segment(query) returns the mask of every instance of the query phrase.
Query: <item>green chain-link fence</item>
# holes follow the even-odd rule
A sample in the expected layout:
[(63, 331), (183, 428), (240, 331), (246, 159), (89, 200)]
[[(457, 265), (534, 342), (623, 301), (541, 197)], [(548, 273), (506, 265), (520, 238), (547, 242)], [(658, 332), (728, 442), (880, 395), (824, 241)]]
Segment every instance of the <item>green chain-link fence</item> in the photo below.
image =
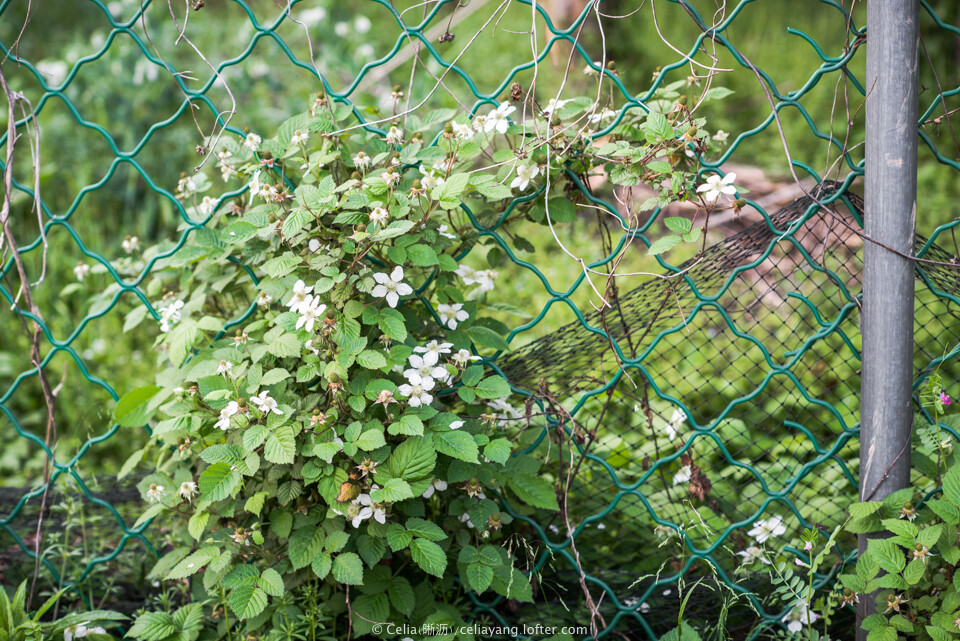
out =
[[(613, 132), (625, 109), (646, 109), (666, 82), (686, 76), (690, 61), (714, 59), (753, 76), (755, 97), (765, 116), (715, 156), (699, 158), (702, 177), (749, 159), (752, 141), (767, 136), (778, 144), (787, 114), (836, 159), (830, 173), (815, 171), (813, 157), (795, 156), (780, 170), (798, 173), (808, 186), (837, 177), (813, 192), (831, 211), (804, 197), (772, 213), (750, 198), (743, 215), (757, 221), (708, 248), (695, 263), (673, 266), (658, 258), (667, 279), (618, 278), (604, 311), (591, 311), (586, 271), (565, 288), (552, 281), (497, 224), (486, 228), (466, 210), (479, 235), (491, 238), (507, 259), (501, 270), (543, 285), (522, 294), (543, 303), (539, 314), (513, 330), (510, 339), (518, 348), (491, 361), (529, 401), (523, 414), (546, 413), (545, 440), (562, 430), (555, 455), (569, 456), (562, 443), (575, 443), (576, 470), (569, 480), (570, 535), (564, 522), (536, 522), (505, 504), (540, 543), (531, 568), (539, 574), (538, 605), (528, 608), (474, 598), (477, 614), (510, 626), (541, 623), (545, 615), (577, 625), (585, 624), (581, 576), (603, 616), (602, 632), (653, 639), (675, 625), (680, 581), (715, 575), (731, 592), (706, 591), (688, 604), (687, 617), (709, 621), (722, 601), (733, 601), (729, 622), (733, 635), (757, 637), (766, 626), (778, 627), (789, 609), (765, 599), (762, 577), (734, 570), (756, 520), (782, 517), (794, 535), (801, 527), (838, 525), (857, 496), (860, 271), (862, 207), (854, 185), (864, 170), (855, 145), (804, 102), (819, 89), (842, 84), (856, 106), (868, 90), (858, 79), (865, 33), (842, 3), (809, 3), (837, 26), (829, 43), (793, 28), (790, 55), (809, 59), (814, 72), (780, 86), (730, 35), (752, 2), (743, 0), (716, 20), (714, 4), (671, 0), (634, 15), (670, 33), (670, 21), (681, 21), (696, 34), (660, 65), (645, 90), (634, 94), (624, 83), (624, 58), (617, 73), (592, 57), (580, 36), (624, 3), (588, 3), (571, 19), (550, 16), (548, 6), (524, 0), (495, 3), (442, 1), (403, 8), (382, 0), (369, 2), (395, 29), (368, 62), (338, 54), (359, 49), (370, 25), (357, 24), (341, 44), (303, 42), (302, 29), (327, 18), (310, 2), (211, 4), (191, 16), (230, 45), (207, 55), (211, 69), (194, 59), (191, 82), (167, 43), (141, 27), (172, 20), (165, 3), (90, 2), (87, 8), (107, 30), (62, 68), (29, 56), (31, 30), (16, 44), (26, 2), (0, 3), (3, 72), (31, 101), (35, 115), (15, 121), (23, 136), (36, 120), (44, 137), (56, 132), (56, 172), (71, 172), (70, 159), (95, 158), (101, 169), (96, 175), (43, 176), (43, 234), (37, 233), (29, 153), (20, 147), (15, 174), (14, 226), (30, 278), (41, 281), (41, 267), (69, 274), (78, 259), (88, 302), (80, 306), (62, 292), (36, 287), (37, 310), (25, 309), (15, 262), (5, 244), (0, 293), (11, 308), (4, 311), (0, 436), (11, 460), (53, 460), (49, 481), (23, 470), (30, 488), (0, 492), (0, 573), (14, 578), (17, 565), (33, 566), (41, 503), (49, 529), (71, 518), (105, 531), (100, 549), (86, 550), (80, 564), (40, 558), (46, 581), (77, 586), (121, 563), (148, 566), (162, 536), (137, 520), (124, 492), (100, 477), (98, 462), (124, 451), (118, 427), (108, 421), (110, 402), (135, 379), (149, 374), (151, 336), (120, 337), (124, 317), (159, 316), (148, 283), (152, 270), (187, 264), (196, 257), (178, 253), (209, 221), (191, 219), (172, 194), (181, 162), (198, 139), (194, 124), (226, 126), (227, 135), (244, 135), (246, 100), (265, 100), (276, 123), (295, 110), (289, 84), (315, 89), (318, 78), (335, 101), (352, 105), (359, 122), (376, 118), (358, 97), (407, 80), (415, 64), (442, 93), (477, 111), (506, 99), (514, 81), (529, 89), (531, 77), (561, 49), (602, 75), (619, 111), (596, 135)], [(959, 334), (954, 220), (918, 239), (917, 254), (945, 264), (918, 267), (916, 385), (941, 360), (951, 362)], [(509, 10), (534, 20), (536, 58), (502, 70), (470, 59), (473, 35), (461, 31), (454, 50), (448, 37), (464, 14), (484, 15), (477, 33), (486, 37)], [(60, 447), (47, 437), (46, 410), (28, 340), (30, 321), (40, 326), (39, 365), (54, 385), (64, 376), (57, 412), (72, 402), (107, 408), (58, 424)], [(941, 118), (960, 87), (926, 89), (919, 132), (928, 156), (951, 170), (960, 170), (930, 129), (950, 125)], [(613, 229), (608, 254), (588, 266), (599, 273), (610, 269), (626, 242), (656, 240), (658, 214), (636, 229)], [(169, 249), (145, 261), (119, 250), (136, 236), (167, 239)], [(571, 173), (579, 189), (570, 199), (623, 218), (617, 201), (605, 199)], [(953, 42), (960, 33), (924, 1), (926, 28)], [(112, 363), (112, 351), (90, 337), (97, 332), (118, 335), (134, 357)], [(245, 29), (229, 34), (215, 31), (225, 11), (244, 12)], [(542, 326), (558, 327), (567, 307), (574, 322), (546, 333)], [(76, 489), (83, 498), (75, 509), (63, 498)], [(954, 218), (955, 212), (936, 212), (935, 224)], [(819, 578), (828, 585), (839, 566)], [(66, 530), (62, 546), (77, 545)]]

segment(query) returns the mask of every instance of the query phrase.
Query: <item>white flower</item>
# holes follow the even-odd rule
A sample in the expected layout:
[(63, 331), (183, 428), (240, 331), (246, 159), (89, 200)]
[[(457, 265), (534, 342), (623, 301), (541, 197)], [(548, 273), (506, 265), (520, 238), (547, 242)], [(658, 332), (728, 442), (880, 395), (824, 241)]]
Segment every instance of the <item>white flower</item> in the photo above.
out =
[(388, 219), (389, 215), (388, 210), (382, 207), (377, 207), (372, 210), (369, 216), (369, 220), (373, 223), (377, 225), (381, 225)]
[(404, 275), (402, 267), (398, 265), (389, 275), (382, 273), (378, 273), (374, 274), (374, 279), (378, 283), (371, 292), (374, 297), (385, 298), (388, 304), (391, 308), (395, 308), (399, 301), (399, 297), (412, 294), (413, 290), (411, 286), (402, 282)]
[(253, 133), (249, 133), (246, 137), (243, 144), (244, 146), (252, 151), (255, 151), (259, 148), (262, 141), (261, 137), (258, 135)]
[(385, 138), (386, 142), (390, 144), (397, 145), (403, 142), (403, 136), (402, 132), (399, 128), (395, 126), (391, 126)]
[(463, 304), (457, 303), (453, 304), (438, 304), (437, 309), (442, 324), (447, 327), (455, 330), (460, 322), (466, 321), (469, 317), (469, 313), (463, 310)]
[(777, 515), (768, 520), (760, 520), (755, 522), (755, 526), (747, 534), (752, 537), (759, 543), (764, 543), (767, 539), (784, 534), (787, 528), (783, 525), (783, 518)]
[(230, 375), (234, 366), (232, 362), (225, 360), (221, 360), (218, 366), (216, 373), (219, 375)]
[(713, 135), (712, 140), (722, 143), (728, 139), (729, 135), (728, 133), (722, 130), (717, 130), (717, 132)]
[(365, 168), (365, 167), (371, 163), (371, 159), (364, 151), (360, 151), (353, 157), (353, 161), (356, 166), (361, 169)]
[(487, 119), (486, 116), (479, 115), (475, 115), (472, 120), (471, 125), (472, 129), (477, 132), (485, 131)]
[(253, 173), (249, 182), (250, 204), (252, 205), (254, 196), (260, 193), (261, 190), (260, 179), (261, 170), (258, 170)]
[(480, 286), (479, 292), (483, 292), (492, 291), (494, 288), (494, 281), (498, 276), (498, 271), (491, 269), (487, 270), (483, 270), (475, 272), (474, 277), (474, 282)]
[(106, 630), (102, 626), (88, 627), (88, 622), (82, 622), (66, 627), (63, 632), (64, 641), (72, 641), (75, 639), (83, 638), (90, 634), (106, 634)]
[(139, 241), (138, 237), (134, 236), (126, 236), (122, 243), (122, 248), (124, 252), (129, 254), (139, 249)]
[(598, 123), (602, 120), (612, 119), (612, 118), (616, 117), (616, 112), (608, 108), (605, 108), (599, 112), (594, 112), (590, 118), (590, 122), (594, 124)]
[(461, 349), (450, 358), (452, 362), (459, 367), (464, 367), (471, 361), (480, 360), (480, 357), (472, 354), (467, 349)]
[[(363, 493), (356, 500), (356, 504), (364, 506), (360, 511), (353, 519), (352, 524), (355, 528), (359, 526), (362, 521), (372, 517), (381, 524), (385, 524), (386, 516), (384, 508), (379, 504), (373, 502), (369, 494)], [(378, 485), (374, 485), (370, 488), (373, 490), (379, 489)]]
[(764, 554), (762, 549), (756, 546), (748, 546), (745, 550), (735, 553), (739, 556), (741, 556), (745, 565), (749, 565), (759, 561), (766, 564), (770, 564), (769, 560), (765, 558)]
[(73, 271), (78, 281), (82, 282), (89, 273), (91, 269), (89, 265), (81, 262), (78, 262)]
[(475, 278), (476, 272), (475, 270), (466, 265), (460, 265), (455, 272), (462, 280), (466, 285), (474, 284), (476, 282)]
[(303, 304), (311, 298), (309, 295), (312, 291), (313, 287), (307, 287), (303, 280), (298, 280), (294, 285), (292, 295), (290, 299), (287, 303), (288, 308), (292, 311), (298, 311)]
[(460, 420), (456, 421), (454, 421), (450, 423), (449, 428), (452, 430), (456, 430), (460, 428), (464, 425), (464, 421)]
[(688, 482), (691, 478), (691, 465), (682, 466), (674, 476), (672, 481), (673, 485), (676, 485)]
[(381, 173), (380, 178), (388, 185), (394, 185), (399, 183), (400, 179), (400, 173), (393, 171), (386, 171)]
[(264, 306), (268, 305), (273, 301), (273, 297), (265, 292), (261, 291), (258, 296), (256, 303), (259, 306)]
[(686, 419), (686, 415), (680, 408), (676, 408), (672, 415), (669, 423), (665, 426), (665, 430), (668, 436), (669, 440), (673, 441), (682, 424)]
[(500, 419), (499, 424), (502, 427), (508, 424), (508, 419), (519, 419), (524, 416), (512, 405), (507, 400), (508, 397), (498, 398), (487, 403), (487, 406), (498, 413)]
[(276, 400), (269, 396), (268, 392), (264, 389), (259, 395), (251, 397), (250, 401), (256, 405), (260, 411), (266, 414), (272, 412), (278, 415), (282, 415), (283, 413), (278, 407)]
[(474, 525), (470, 519), (469, 513), (465, 513), (460, 518), (461, 522), (465, 523), (466, 524), (468, 529), (474, 529)]
[(409, 406), (416, 407), (423, 405), (431, 405), (433, 398), (428, 392), (433, 388), (434, 382), (430, 377), (425, 379), (414, 373), (407, 377), (408, 383), (398, 386), (398, 393), (408, 398)]
[(163, 333), (169, 332), (173, 325), (181, 320), (181, 311), (184, 305), (182, 300), (177, 299), (159, 307), (158, 310), (160, 317), (160, 328)]
[(474, 136), (474, 132), (472, 128), (469, 124), (462, 124), (452, 121), (451, 123), (455, 138), (459, 141), (467, 141), (472, 140)]
[(313, 339), (308, 339), (310, 340), (305, 341), (304, 345), (305, 349), (312, 352), (318, 356), (320, 350), (313, 345)]
[(320, 23), (326, 18), (327, 14), (326, 10), (322, 7), (318, 7), (314, 8), (308, 9), (302, 11), (298, 14), (300, 21), (309, 26), (313, 26)]
[(318, 295), (314, 297), (308, 297), (301, 305), (299, 309), (300, 315), (296, 323), (296, 329), (305, 328), (308, 332), (312, 332), (315, 324), (322, 318), (326, 310), (326, 305), (321, 303)]
[(795, 633), (801, 632), (806, 625), (812, 624), (818, 620), (819, 616), (809, 608), (807, 602), (803, 600), (799, 600), (791, 611), (781, 619), (783, 623), (787, 623), (787, 627), (790, 632)]
[(237, 401), (231, 401), (220, 411), (219, 420), (215, 423), (215, 427), (221, 430), (227, 430), (231, 425), (231, 417), (239, 413), (240, 409)]
[(413, 383), (413, 377), (416, 377), (418, 381), (430, 381), (431, 388), (436, 380), (445, 381), (448, 377), (448, 373), (443, 366), (438, 365), (438, 361), (439, 355), (434, 352), (428, 352), (421, 356), (414, 354), (410, 356), (409, 361), (411, 368), (403, 372), (403, 376)]
[(422, 498), (428, 498), (433, 495), (437, 491), (443, 491), (447, 489), (448, 483), (438, 478), (435, 478), (429, 487), (422, 493)]
[(145, 497), (148, 502), (155, 503), (159, 502), (162, 500), (165, 489), (163, 486), (152, 482), (145, 493)]
[(301, 130), (297, 129), (291, 138), (291, 144), (296, 145), (306, 142), (309, 138), (309, 133)]
[(508, 116), (517, 109), (507, 102), (500, 104), (497, 108), (492, 110), (487, 114), (484, 126), (484, 131), (489, 132), (496, 130), (498, 133), (505, 134), (509, 126)]
[(444, 354), (449, 354), (453, 344), (451, 343), (440, 343), (436, 340), (432, 340), (425, 346), (418, 346), (414, 348), (414, 352), (419, 353), (426, 353), (433, 352), (437, 354), (438, 356)]
[(551, 98), (548, 103), (545, 109), (543, 109), (543, 113), (548, 116), (553, 114), (554, 111), (562, 108), (570, 100), (558, 100), (554, 98)]
[(704, 193), (704, 199), (709, 203), (713, 203), (717, 201), (722, 194), (735, 195), (736, 189), (733, 183), (736, 178), (736, 174), (732, 172), (721, 178), (715, 174), (710, 175), (705, 182), (697, 188), (697, 193)]
[(354, 22), (354, 27), (358, 34), (362, 34), (367, 33), (371, 28), (372, 24), (370, 20), (366, 17), (361, 15), (356, 18)]
[(516, 176), (511, 183), (510, 188), (519, 188), (520, 192), (526, 190), (531, 180), (539, 174), (539, 166), (533, 163), (526, 164), (518, 164), (516, 168)]
[(421, 180), (421, 186), (428, 192), (441, 185), (446, 181), (434, 166), (434, 168), (428, 168), (421, 164), (419, 170), (422, 175)]
[(601, 69), (604, 67), (600, 61), (593, 61), (593, 67), (589, 63), (584, 67), (583, 72), (585, 75), (592, 76), (597, 75), (601, 72), (594, 68), (595, 66)]
[(196, 482), (192, 481), (184, 481), (180, 486), (178, 492), (181, 498), (189, 502), (198, 492), (198, 487)]
[(216, 199), (209, 196), (204, 196), (201, 202), (198, 206), (198, 210), (200, 214), (206, 216), (212, 213), (216, 205)]
[(437, 230), (439, 235), (445, 237), (449, 239), (455, 239), (458, 237), (454, 234), (448, 233), (448, 227), (445, 225), (440, 225)]

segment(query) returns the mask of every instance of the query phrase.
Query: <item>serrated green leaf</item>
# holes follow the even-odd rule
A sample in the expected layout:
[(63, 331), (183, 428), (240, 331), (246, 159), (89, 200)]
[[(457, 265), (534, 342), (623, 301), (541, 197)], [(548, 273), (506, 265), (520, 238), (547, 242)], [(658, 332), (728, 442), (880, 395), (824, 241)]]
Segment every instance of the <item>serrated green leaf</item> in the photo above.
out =
[(287, 425), (283, 425), (267, 433), (264, 449), (264, 456), (268, 461), (278, 464), (291, 464), (295, 461), (296, 449), (296, 440), (291, 426)]
[(462, 460), (469, 463), (475, 463), (479, 462), (478, 457), (479, 449), (472, 435), (463, 431), (456, 431), (453, 430), (445, 432), (436, 432), (434, 435), (434, 445), (437, 452)]
[(241, 478), (239, 474), (230, 469), (230, 465), (224, 462), (218, 462), (207, 467), (198, 479), (198, 484), (203, 500), (218, 501), (228, 498), (239, 484)]
[(487, 377), (478, 383), (475, 388), (477, 396), (484, 399), (497, 399), (506, 397), (510, 395), (511, 391), (509, 384), (503, 377), (496, 375)]
[(447, 565), (447, 560), (446, 555), (440, 547), (435, 543), (423, 538), (415, 538), (410, 545), (411, 555), (415, 563), (424, 571), (434, 576), (442, 577)]
[(363, 568), (362, 561), (356, 553), (348, 552), (339, 554), (333, 561), (332, 566), (332, 575), (338, 582), (349, 585), (361, 585), (363, 582)]
[(268, 600), (266, 592), (260, 588), (249, 586), (243, 586), (233, 590), (230, 599), (231, 608), (240, 620), (244, 620), (252, 618), (258, 615), (265, 609)]

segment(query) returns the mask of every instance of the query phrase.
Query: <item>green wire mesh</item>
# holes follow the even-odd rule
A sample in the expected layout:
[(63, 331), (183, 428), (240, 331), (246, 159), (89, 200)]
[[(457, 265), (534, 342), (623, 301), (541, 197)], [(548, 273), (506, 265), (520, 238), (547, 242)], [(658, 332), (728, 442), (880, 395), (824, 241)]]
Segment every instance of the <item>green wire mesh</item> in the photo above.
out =
[[(541, 623), (546, 613), (573, 626), (586, 623), (580, 570), (603, 619), (600, 634), (653, 639), (675, 625), (680, 581), (714, 575), (742, 598), (730, 613), (731, 634), (753, 638), (781, 625), (786, 609), (758, 598), (765, 586), (760, 576), (736, 573), (736, 551), (744, 549), (753, 521), (781, 514), (791, 526), (836, 526), (857, 494), (859, 355), (860, 199), (849, 188), (864, 172), (844, 138), (809, 113), (802, 100), (818, 87), (844, 80), (861, 99), (866, 91), (851, 67), (863, 58), (864, 33), (841, 3), (825, 0), (815, 5), (843, 25), (843, 38), (826, 46), (799, 29), (789, 29), (798, 56), (810, 56), (817, 68), (792, 91), (783, 91), (756, 61), (747, 58), (727, 34), (751, 0), (742, 0), (714, 27), (711, 2), (661, 1), (698, 28), (696, 37), (657, 70), (647, 90), (635, 95), (580, 42), (580, 33), (609, 3), (590, 1), (564, 28), (539, 1), (509, 0), (501, 6), (522, 11), (536, 21), (535, 57), (500, 74), (487, 92), (472, 78), (484, 64), (435, 44), (456, 14), (475, 4), (442, 0), (402, 14), (389, 1), (372, 0), (367, 4), (392, 16), (398, 31), (390, 49), (362, 65), (330, 53), (313, 64), (324, 43), (298, 55), (292, 18), (312, 8), (311, 2), (292, 0), (268, 22), (257, 2), (232, 1), (249, 19), (249, 29), (223, 36), (236, 50), (188, 80), (139, 28), (148, 9), (151, 20), (169, 19), (166, 4), (148, 0), (133, 5), (89, 0), (110, 32), (57, 76), (39, 60), (25, 59), (15, 44), (18, 29), (0, 31), (5, 74), (31, 99), (35, 115), (15, 122), (20, 134), (50, 111), (71, 124), (80, 151), (107, 162), (102, 176), (79, 177), (77, 190), (46, 189), (41, 200), (43, 236), (30, 212), (33, 183), (21, 169), (15, 176), (17, 231), (32, 238), (18, 249), (37, 279), (46, 237), (59, 239), (50, 264), (69, 271), (61, 252), (91, 264), (102, 288), (86, 310), (52, 304), (38, 314), (22, 307), (14, 261), (4, 254), (0, 294), (10, 307), (1, 318), (7, 335), (34, 321), (42, 331), (40, 368), (55, 379), (62, 368), (75, 368), (88, 391), (108, 406), (128, 384), (124, 370), (144, 365), (110, 362), (110, 352), (89, 338), (121, 313), (159, 317), (147, 287), (152, 270), (190, 264), (189, 238), (201, 235), (209, 219), (193, 220), (172, 193), (179, 167), (165, 166), (197, 142), (192, 117), (242, 137), (246, 125), (243, 99), (229, 120), (229, 98), (218, 75), (230, 75), (245, 88), (241, 98), (273, 101), (273, 125), (303, 107), (284, 93), (284, 80), (301, 74), (339, 103), (351, 105), (360, 124), (370, 120), (359, 95), (411, 76), (399, 57), (415, 57), (450, 97), (474, 112), (505, 99), (512, 82), (527, 83), (553, 51), (565, 47), (609, 82), (621, 108), (597, 136), (611, 132), (628, 109), (648, 110), (659, 88), (714, 46), (739, 68), (757, 76), (756, 94), (772, 103), (767, 116), (715, 158), (700, 157), (700, 175), (715, 173), (760, 134), (777, 132), (782, 117), (797, 114), (820, 144), (838, 157), (843, 183), (827, 182), (812, 191), (831, 211), (821, 209), (807, 196), (770, 215), (755, 201), (746, 202), (763, 220), (710, 247), (692, 270), (658, 259), (669, 280), (620, 279), (609, 312), (593, 312), (577, 302), (589, 288), (583, 274), (563, 289), (518, 253), (498, 221), (486, 227), (464, 207), (479, 236), (492, 238), (515, 270), (539, 282), (546, 297), (540, 314), (511, 331), (510, 341), (521, 348), (491, 360), (548, 420), (540, 441), (564, 432), (582, 459), (570, 488), (571, 539), (560, 521), (540, 522), (504, 503), (541, 545), (533, 560), (540, 602), (533, 608), (472, 596), (478, 617), (510, 626)], [(15, 557), (35, 563), (37, 517), (47, 487), (47, 529), (63, 521), (51, 508), (67, 490), (80, 493), (88, 522), (109, 531), (102, 546), (69, 572), (46, 556), (39, 560), (49, 584), (73, 585), (90, 606), (83, 581), (117, 563), (150, 565), (142, 550), (157, 554), (148, 523), (134, 525), (139, 508), (97, 472), (98, 456), (121, 436), (109, 421), (74, 437), (72, 452), (55, 451), (44, 439), (45, 418), (38, 400), (37, 367), (27, 359), (0, 365), (0, 436), (12, 454), (27, 459), (39, 452), (53, 462), (50, 478), (20, 492), (7, 488), (0, 495), (0, 572), (13, 578)], [(917, 268), (917, 386), (941, 360), (951, 364), (959, 334), (956, 269), (923, 264)], [(116, 251), (127, 229), (107, 227), (97, 217), (96, 206), (139, 209), (132, 231), (169, 240), (164, 252), (140, 263)], [(166, 114), (134, 90), (119, 101), (98, 96), (97, 84), (123, 60), (133, 68), (132, 85), (168, 80), (164, 101), (177, 107)], [(960, 90), (925, 91), (919, 134), (927, 151), (941, 164), (960, 171), (924, 127)], [(956, 263), (955, 220), (918, 239), (918, 256)], [(611, 253), (589, 266), (608, 270), (622, 247), (635, 238), (649, 245), (657, 236), (658, 209), (639, 229), (615, 229)], [(571, 172), (572, 200), (624, 219), (612, 198), (603, 199)], [(546, 336), (538, 328), (555, 305), (569, 309), (576, 322)], [(707, 593), (689, 603), (686, 617), (707, 622), (715, 613), (718, 594)], [(20, 25), (25, 2), (0, 2), (0, 24)], [(924, 19), (956, 38), (960, 33), (923, 1)], [(799, 157), (788, 166), (814, 185), (826, 179)], [(815, 479), (833, 493), (798, 501)], [(682, 554), (660, 546), (682, 528)], [(152, 336), (129, 339), (146, 360)], [(609, 557), (637, 557), (636, 565), (613, 567)], [(670, 422), (680, 428), (674, 439), (663, 439)], [(828, 586), (839, 566), (818, 578)], [(702, 515), (710, 528), (690, 526)]]

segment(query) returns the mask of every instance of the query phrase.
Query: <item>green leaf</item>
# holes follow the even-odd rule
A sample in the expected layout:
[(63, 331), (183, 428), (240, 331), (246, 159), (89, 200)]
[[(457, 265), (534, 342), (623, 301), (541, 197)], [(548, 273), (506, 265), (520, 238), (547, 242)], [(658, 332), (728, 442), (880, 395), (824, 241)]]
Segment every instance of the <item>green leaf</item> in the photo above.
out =
[(558, 510), (559, 508), (553, 486), (544, 478), (530, 474), (518, 474), (509, 479), (508, 487), (522, 500), (530, 506), (551, 510)]
[(391, 549), (395, 552), (405, 548), (409, 546), (413, 538), (413, 534), (409, 532), (400, 524), (391, 524), (387, 531), (387, 542)]
[(269, 342), (266, 346), (269, 353), (280, 358), (296, 357), (300, 355), (303, 347), (297, 337), (291, 333), (285, 333)]
[(494, 572), (492, 568), (478, 562), (467, 566), (466, 571), (467, 583), (474, 592), (481, 593), (487, 589), (490, 585), (494, 576)]
[(210, 514), (206, 512), (199, 512), (190, 517), (188, 524), (188, 532), (190, 536), (196, 540), (200, 539), (206, 527), (209, 520)]
[(391, 579), (390, 587), (388, 593), (390, 601), (394, 608), (401, 613), (408, 616), (412, 613), (416, 604), (416, 600), (414, 592), (408, 580), (398, 576)]
[(906, 562), (902, 549), (889, 539), (870, 539), (868, 542), (868, 547), (873, 557), (879, 564), (882, 569), (890, 573), (899, 573), (904, 569)]
[(435, 250), (429, 246), (421, 244), (415, 244), (406, 248), (409, 260), (413, 263), (420, 266), (430, 266), (438, 264), (438, 257)]
[(406, 524), (407, 531), (413, 536), (420, 538), (424, 538), (433, 541), (440, 541), (447, 538), (447, 536), (442, 529), (435, 523), (417, 517), (409, 518)]
[(242, 564), (231, 569), (229, 573), (224, 577), (220, 583), (224, 587), (228, 588), (249, 587), (254, 587), (259, 577), (259, 572), (252, 565)]
[(218, 501), (228, 498), (239, 484), (240, 480), (240, 475), (230, 469), (230, 465), (224, 462), (217, 462), (205, 469), (198, 479), (198, 485), (204, 500), (213, 501)]
[(242, 621), (259, 615), (265, 608), (268, 600), (266, 592), (260, 588), (249, 586), (243, 586), (233, 590), (230, 600), (231, 608)]
[(257, 516), (259, 516), (263, 508), (265, 500), (268, 494), (267, 492), (261, 491), (255, 493), (247, 499), (244, 506), (244, 510)]
[(382, 539), (364, 535), (358, 538), (357, 547), (359, 554), (367, 564), (371, 568), (379, 562), (385, 553), (386, 549), (386, 542)]
[(492, 461), (505, 465), (511, 454), (511, 442), (505, 438), (497, 438), (484, 446), (484, 456)]
[(478, 325), (475, 325), (467, 329), (467, 333), (473, 341), (482, 346), (504, 351), (509, 350), (509, 345), (504, 338), (494, 331), (486, 327)]
[(189, 555), (178, 563), (165, 577), (166, 580), (171, 580), (182, 579), (193, 575), (209, 563), (220, 554), (219, 549), (213, 546), (206, 546)]
[(357, 355), (356, 360), (362, 366), (368, 369), (381, 369), (386, 366), (387, 362), (385, 356), (379, 352), (370, 350), (366, 350)]
[(114, 419), (117, 424), (126, 427), (141, 427), (149, 420), (148, 411), (148, 402), (161, 391), (161, 387), (152, 385), (134, 389), (122, 396), (114, 409)]
[(320, 528), (312, 528), (308, 527), (297, 530), (290, 538), (288, 545), (288, 552), (290, 561), (294, 569), (299, 569), (305, 567), (310, 564), (314, 557), (323, 549), (324, 543), (324, 531)]
[(424, 435), (424, 426), (422, 421), (419, 417), (407, 414), (401, 417), (396, 421), (390, 424), (387, 428), (388, 434), (393, 435), (420, 436)]
[(382, 489), (371, 491), (370, 498), (377, 503), (392, 503), (415, 497), (408, 483), (400, 478), (392, 478), (387, 481)]
[(433, 200), (437, 200), (439, 205), (445, 209), (453, 209), (460, 206), (461, 196), (466, 188), (469, 181), (469, 175), (464, 173), (458, 173), (450, 177), (432, 190), (430, 195)]
[(291, 464), (295, 461), (296, 449), (296, 440), (291, 426), (284, 425), (269, 432), (267, 436), (264, 448), (264, 456), (268, 461), (278, 464)]
[(960, 511), (950, 502), (943, 500), (932, 500), (927, 503), (928, 507), (946, 522), (955, 525), (960, 524)]
[(682, 235), (690, 231), (692, 227), (692, 222), (686, 218), (678, 217), (668, 217), (663, 221), (668, 229)]
[[(645, 126), (647, 134), (647, 139), (650, 143), (666, 140), (672, 140), (675, 136), (675, 132), (673, 127), (663, 114), (651, 110), (647, 115)], [(653, 139), (651, 141), (651, 134)]]
[(274, 568), (265, 568), (257, 582), (258, 587), (271, 596), (280, 597), (284, 595), (284, 584), (281, 576)]
[(424, 437), (410, 437), (396, 447), (385, 463), (392, 476), (402, 478), (410, 483), (430, 477), (436, 464), (436, 451), (432, 441)]
[(853, 519), (860, 519), (865, 518), (877, 512), (882, 505), (882, 502), (878, 501), (873, 501), (871, 502), (853, 503), (850, 507), (850, 514)]
[(265, 373), (260, 380), (260, 386), (267, 386), (275, 384), (284, 380), (290, 377), (290, 373), (286, 369), (278, 368), (274, 368)]
[(943, 497), (956, 507), (960, 508), (960, 465), (955, 464), (949, 468), (943, 477)]
[(479, 365), (471, 365), (465, 369), (461, 377), (463, 384), (469, 387), (475, 387), (483, 377), (483, 366)]
[(479, 449), (472, 435), (463, 431), (448, 431), (434, 433), (434, 444), (437, 451), (441, 453), (464, 461), (470, 463), (479, 463), (478, 459)]
[(180, 632), (169, 613), (161, 612), (148, 612), (137, 617), (133, 625), (128, 632), (127, 635), (143, 641), (160, 641)]
[(330, 571), (332, 566), (332, 558), (330, 553), (326, 552), (321, 553), (316, 555), (312, 561), (311, 566), (313, 571), (318, 578), (324, 579)]
[(422, 538), (416, 538), (411, 542), (410, 547), (412, 557), (415, 563), (423, 570), (429, 574), (439, 577), (442, 577), (447, 565), (447, 560), (446, 555), (440, 546), (433, 542)]
[(363, 568), (362, 561), (356, 553), (348, 552), (339, 554), (333, 561), (332, 570), (333, 576), (338, 582), (349, 585), (362, 585), (363, 581)]
[(476, 387), (476, 392), (479, 397), (485, 399), (499, 399), (510, 395), (511, 391), (509, 384), (504, 377), (496, 375), (483, 379)]
[(402, 315), (395, 310), (389, 309), (381, 310), (381, 316), (378, 322), (378, 327), (390, 338), (398, 342), (402, 342), (406, 340), (407, 332)]
[(273, 278), (279, 278), (293, 271), (303, 260), (291, 252), (287, 252), (282, 255), (269, 260), (260, 267), (266, 274)]
[(657, 255), (668, 251), (681, 242), (681, 237), (676, 235), (665, 235), (657, 240), (648, 248), (647, 255)]
[(371, 451), (377, 449), (386, 445), (383, 433), (377, 429), (371, 429), (362, 433), (355, 442), (357, 447), (364, 451)]

